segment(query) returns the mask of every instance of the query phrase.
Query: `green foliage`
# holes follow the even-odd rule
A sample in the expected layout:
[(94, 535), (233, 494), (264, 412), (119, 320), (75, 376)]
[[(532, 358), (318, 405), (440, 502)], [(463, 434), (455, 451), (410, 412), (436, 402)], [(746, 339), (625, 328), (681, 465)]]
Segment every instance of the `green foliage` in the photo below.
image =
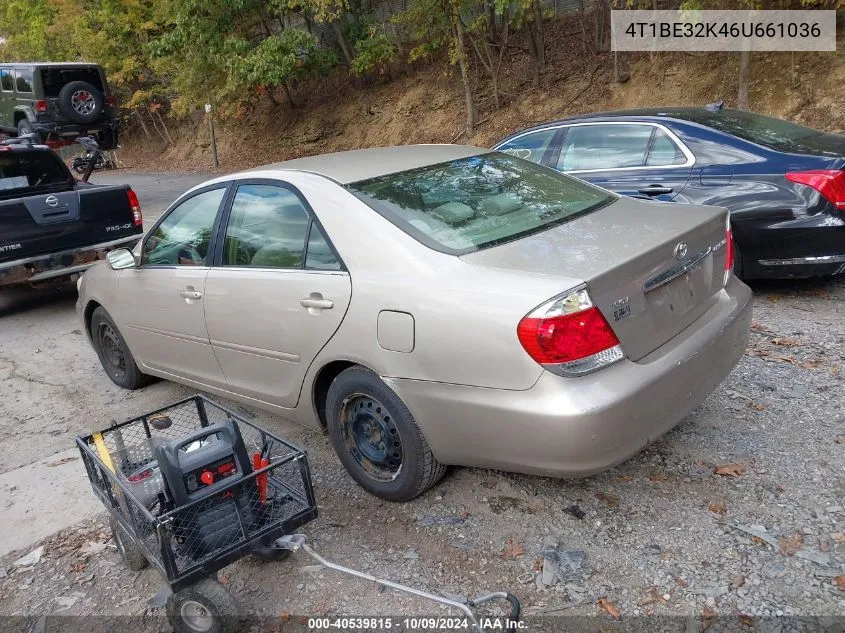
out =
[(374, 27), (365, 37), (356, 41), (354, 46), (355, 56), (352, 61), (351, 71), (357, 76), (373, 73), (381, 75), (387, 73), (390, 65), (395, 59), (396, 48), (386, 35), (376, 32)]

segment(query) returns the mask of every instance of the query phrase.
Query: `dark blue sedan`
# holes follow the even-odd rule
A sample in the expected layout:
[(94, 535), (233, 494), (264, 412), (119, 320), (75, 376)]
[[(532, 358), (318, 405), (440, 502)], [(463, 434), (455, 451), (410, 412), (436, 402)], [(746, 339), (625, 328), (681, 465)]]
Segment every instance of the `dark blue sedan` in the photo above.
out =
[(702, 108), (665, 108), (609, 112), (556, 121), (515, 133), (496, 144), (494, 148), (531, 160), (578, 177), (621, 194), (661, 200), (723, 206), (731, 211), (732, 232), (737, 251), (735, 270), (742, 278), (803, 277), (840, 274), (845, 268), (845, 136), (826, 133), (782, 120), (713, 105)]

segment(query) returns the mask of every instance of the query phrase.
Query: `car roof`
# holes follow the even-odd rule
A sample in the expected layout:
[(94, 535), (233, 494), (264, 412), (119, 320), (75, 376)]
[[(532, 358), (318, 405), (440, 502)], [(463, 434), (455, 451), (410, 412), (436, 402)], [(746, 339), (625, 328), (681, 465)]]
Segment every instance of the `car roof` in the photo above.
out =
[(267, 165), (242, 172), (240, 176), (258, 171), (280, 171), (289, 170), (304, 171), (318, 174), (344, 185), (351, 183), (467, 157), (488, 153), (493, 150), (478, 147), (444, 144), (422, 144), (362, 149), (331, 153), (295, 159)]
[(514, 132), (506, 138), (527, 132), (544, 129), (552, 126), (577, 122), (588, 122), (618, 119), (631, 121), (644, 120), (648, 121), (661, 120), (673, 120), (694, 121), (703, 115), (717, 115), (719, 110), (713, 110), (702, 107), (663, 107), (659, 108), (646, 108), (608, 111), (578, 115), (548, 122)]
[(0, 62), (0, 66), (5, 67), (20, 67), (24, 66), (29, 67), (99, 67), (99, 64), (91, 62)]

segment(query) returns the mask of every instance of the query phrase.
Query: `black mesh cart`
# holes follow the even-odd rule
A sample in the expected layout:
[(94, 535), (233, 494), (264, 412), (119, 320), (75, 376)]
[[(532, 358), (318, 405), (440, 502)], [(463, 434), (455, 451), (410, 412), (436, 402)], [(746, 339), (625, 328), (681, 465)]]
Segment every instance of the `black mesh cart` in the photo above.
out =
[(110, 512), (110, 523), (116, 545), (129, 569), (139, 570), (151, 564), (162, 574), (172, 591), (166, 604), (168, 618), (176, 633), (232, 633), (238, 620), (237, 605), (228, 590), (217, 580), (216, 571), (249, 554), (268, 560), (280, 560), (300, 550), (330, 569), (450, 607), (462, 614), (467, 629), (485, 633), (474, 609), (491, 600), (509, 602), (508, 631), (516, 631), (520, 610), (519, 600), (508, 592), (495, 592), (459, 601), (402, 585), (327, 561), (311, 548), (297, 528), (318, 516), (306, 453), (295, 446), (249, 422), (220, 404), (198, 395), (76, 440), (94, 491)]
[[(295, 446), (243, 419), (232, 411), (204, 397), (198, 395), (76, 440), (93, 489), (108, 510), (115, 543), (128, 566), (135, 571), (151, 564), (163, 575), (173, 592), (167, 603), (168, 616), (176, 632), (229, 631), (237, 618), (236, 604), (226, 588), (215, 579), (217, 571), (249, 553), (273, 561), (287, 556), (291, 551), (273, 546), (273, 542), (318, 516), (306, 453)], [(191, 465), (175, 476), (158, 459), (169, 449), (178, 451), (176, 458), (188, 459), (209, 452), (211, 462)], [(243, 444), (228, 450), (227, 435), (234, 428)], [(232, 459), (215, 454), (220, 452), (237, 455)]]

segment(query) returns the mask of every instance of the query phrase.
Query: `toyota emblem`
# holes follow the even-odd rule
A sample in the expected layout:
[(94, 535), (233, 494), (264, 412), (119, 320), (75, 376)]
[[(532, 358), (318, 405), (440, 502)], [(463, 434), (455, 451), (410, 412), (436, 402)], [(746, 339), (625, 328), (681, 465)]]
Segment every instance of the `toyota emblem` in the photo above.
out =
[(679, 242), (674, 249), (674, 256), (679, 260), (683, 260), (687, 255), (688, 247), (686, 242)]
[(45, 201), (46, 204), (51, 207), (56, 207), (59, 203), (59, 199), (55, 196), (51, 195), (46, 198)]

